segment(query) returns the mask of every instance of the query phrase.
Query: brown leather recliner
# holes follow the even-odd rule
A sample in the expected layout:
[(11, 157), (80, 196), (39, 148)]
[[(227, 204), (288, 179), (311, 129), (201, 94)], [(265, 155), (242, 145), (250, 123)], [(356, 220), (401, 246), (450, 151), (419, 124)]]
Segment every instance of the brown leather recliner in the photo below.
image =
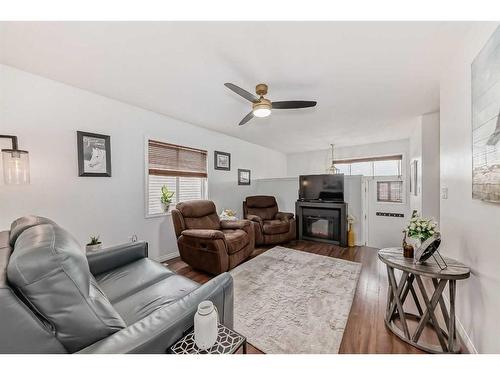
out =
[(242, 262), (254, 251), (255, 237), (252, 223), (247, 220), (238, 220), (234, 221), (220, 220), (214, 202), (207, 200), (195, 200), (182, 202), (176, 205), (176, 209), (171, 211), (181, 259), (194, 268), (202, 270), (212, 274), (219, 274), (233, 268)]
[(249, 196), (243, 203), (243, 208), (244, 218), (252, 221), (254, 225), (255, 235), (255, 243), (258, 245), (278, 244), (295, 240), (296, 236), (296, 223), (294, 218), (294, 214), (290, 213), (279, 212), (277, 203), (275, 197), (271, 196)]

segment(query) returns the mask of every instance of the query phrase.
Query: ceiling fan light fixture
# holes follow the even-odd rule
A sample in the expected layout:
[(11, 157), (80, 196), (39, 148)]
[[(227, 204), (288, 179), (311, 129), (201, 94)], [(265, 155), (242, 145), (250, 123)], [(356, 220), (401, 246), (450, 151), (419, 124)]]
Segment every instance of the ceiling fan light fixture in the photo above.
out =
[(255, 117), (257, 117), (261, 118), (269, 116), (271, 113), (271, 103), (268, 99), (261, 98), (259, 102), (253, 104), (253, 113)]

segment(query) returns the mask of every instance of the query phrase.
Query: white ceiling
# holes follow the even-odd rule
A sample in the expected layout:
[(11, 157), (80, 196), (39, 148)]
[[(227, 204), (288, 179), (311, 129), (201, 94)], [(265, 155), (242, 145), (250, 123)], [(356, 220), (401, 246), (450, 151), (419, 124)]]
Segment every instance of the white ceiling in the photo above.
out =
[[(340, 145), (351, 145), (406, 138), (410, 132), (410, 118), (439, 108), (439, 74), (444, 64), (471, 24), (463, 22), (38, 22), (1, 22), (0, 27), (0, 62), (65, 83), (243, 139), (285, 152), (293, 152), (327, 148), (330, 142)], [(252, 92), (258, 82), (269, 84), (268, 98), (272, 100), (302, 99), (318, 101), (317, 108), (297, 110), (275, 110), (269, 118), (252, 120), (245, 127), (236, 125), (250, 110), (250, 104), (223, 86), (224, 82), (232, 82)]]

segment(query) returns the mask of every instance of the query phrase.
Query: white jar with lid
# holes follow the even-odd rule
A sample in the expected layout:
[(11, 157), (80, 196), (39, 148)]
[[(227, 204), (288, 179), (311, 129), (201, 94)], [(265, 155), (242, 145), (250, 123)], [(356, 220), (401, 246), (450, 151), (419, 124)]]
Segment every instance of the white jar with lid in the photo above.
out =
[(212, 347), (215, 343), (217, 339), (218, 329), (218, 313), (216, 308), (211, 301), (203, 301), (198, 306), (198, 308), (194, 318), (194, 338), (197, 347), (202, 350), (206, 350)]

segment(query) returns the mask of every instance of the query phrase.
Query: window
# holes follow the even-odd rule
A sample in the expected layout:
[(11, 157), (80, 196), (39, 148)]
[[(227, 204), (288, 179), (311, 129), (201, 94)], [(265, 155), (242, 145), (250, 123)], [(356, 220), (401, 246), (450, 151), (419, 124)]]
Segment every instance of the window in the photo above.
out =
[(379, 202), (402, 203), (403, 191), (403, 181), (377, 181), (377, 201)]
[(351, 175), (373, 176), (373, 167), (372, 162), (354, 162), (356, 163), (351, 163)]
[(370, 177), (383, 176), (401, 176), (402, 174), (401, 168), (402, 162), (402, 155), (394, 155), (396, 156), (379, 157), (355, 159), (343, 160), (336, 160), (335, 165), (340, 171), (346, 175), (361, 175)]
[(147, 215), (155, 215), (163, 213), (163, 210), (160, 199), (162, 186), (167, 186), (169, 190), (175, 192), (171, 205), (174, 206), (179, 202), (189, 200), (202, 199), (206, 199), (207, 165), (207, 151), (150, 140), (148, 142), (148, 162)]

